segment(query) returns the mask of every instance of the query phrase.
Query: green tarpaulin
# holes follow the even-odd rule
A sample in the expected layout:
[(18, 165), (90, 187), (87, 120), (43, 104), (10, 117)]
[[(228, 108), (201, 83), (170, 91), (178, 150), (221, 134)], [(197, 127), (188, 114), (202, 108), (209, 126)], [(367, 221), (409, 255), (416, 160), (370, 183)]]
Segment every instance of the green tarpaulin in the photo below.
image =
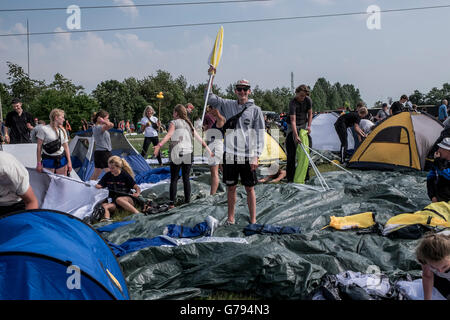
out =
[[(383, 225), (388, 219), (396, 214), (420, 210), (430, 203), (426, 194), (426, 174), (422, 172), (406, 172), (354, 171), (359, 177), (354, 177), (342, 171), (322, 174), (332, 190), (324, 192), (313, 190), (311, 186), (320, 189), (315, 178), (305, 186), (293, 184), (260, 184), (255, 187), (257, 198), (257, 224), (301, 227), (302, 235), (254, 235), (246, 237), (242, 231), (249, 221), (245, 190), (242, 186), (238, 187), (236, 210), (236, 224), (232, 226), (219, 226), (213, 236), (245, 238), (249, 244), (233, 243), (194, 243), (172, 247), (150, 247), (122, 256), (119, 261), (123, 269), (132, 299), (188, 299), (208, 296), (214, 290), (248, 293), (264, 298), (281, 299), (308, 299), (325, 274), (335, 274), (348, 270), (364, 273), (375, 266), (393, 281), (408, 274), (415, 278), (420, 277), (421, 270), (413, 252), (418, 240), (391, 239), (375, 234), (359, 234), (355, 231), (337, 231), (330, 228), (320, 231), (329, 221), (330, 216), (344, 216), (369, 211), (376, 212), (376, 221)], [(125, 219), (137, 221), (102, 236), (117, 245), (135, 237), (152, 238), (162, 234), (165, 226), (171, 224), (192, 226), (203, 221), (210, 215), (224, 223), (227, 216), (227, 199), (222, 184), (216, 196), (209, 196), (209, 174), (205, 173), (192, 180), (192, 202), (169, 211), (151, 216), (133, 215)], [(161, 203), (168, 200), (169, 183), (164, 183), (144, 191), (143, 196)], [(183, 199), (182, 183), (178, 187), (179, 198)]]

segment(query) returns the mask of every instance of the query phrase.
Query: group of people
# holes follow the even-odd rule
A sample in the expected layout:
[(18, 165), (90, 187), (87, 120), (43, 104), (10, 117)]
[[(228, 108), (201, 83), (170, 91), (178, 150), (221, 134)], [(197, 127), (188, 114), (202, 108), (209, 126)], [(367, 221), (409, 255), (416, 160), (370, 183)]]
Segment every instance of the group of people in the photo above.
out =
[[(256, 170), (264, 145), (265, 122), (262, 111), (249, 96), (252, 92), (249, 80), (241, 79), (234, 84), (235, 99), (225, 99), (212, 92), (212, 80), (209, 95), (205, 97), (208, 105), (203, 128), (206, 132), (206, 140), (199, 135), (189, 116), (189, 108), (180, 104), (175, 106), (172, 113), (173, 119), (169, 124), (167, 133), (160, 142), (158, 134), (161, 123), (154, 115), (155, 111), (150, 105), (146, 107), (140, 122), (144, 135), (144, 144), (141, 155), (146, 156), (150, 144), (153, 144), (153, 153), (161, 165), (161, 148), (169, 142), (171, 182), (169, 204), (172, 209), (175, 205), (180, 169), (184, 191), (184, 203), (190, 203), (191, 189), (189, 177), (193, 159), (194, 139), (200, 142), (208, 156), (208, 163), (211, 169), (211, 195), (215, 194), (219, 183), (219, 167), (221, 167), (227, 192), (227, 224), (231, 225), (236, 223), (235, 211), (238, 182), (243, 185), (246, 190), (250, 224), (256, 223), (256, 196), (254, 187), (258, 182)], [(142, 193), (134, 178), (134, 173), (126, 160), (113, 155), (109, 130), (114, 127), (106, 110), (101, 110), (94, 115), (92, 129), (95, 142), (94, 158), (95, 168), (91, 180), (97, 180), (105, 170), (103, 177), (95, 184), (95, 188), (107, 188), (109, 192), (108, 198), (102, 205), (105, 210), (104, 220), (110, 220), (111, 213), (119, 207), (136, 214), (137, 198)], [(67, 133), (63, 126), (65, 119), (63, 110), (55, 109), (50, 112), (48, 125), (42, 124), (36, 133), (37, 145), (37, 171), (46, 169), (58, 174), (68, 175), (72, 170)], [(295, 91), (295, 97), (289, 102), (286, 136), (287, 163), (286, 170), (279, 170), (274, 178), (277, 182), (285, 177), (288, 182), (293, 182), (296, 166), (296, 149), (302, 142), (299, 135), (300, 130), (306, 130), (310, 147), (313, 142), (310, 135), (313, 115), (313, 103), (308, 85), (299, 85)], [(8, 175), (8, 180), (0, 178), (1, 212), (10, 212), (21, 208), (28, 209), (37, 208), (38, 204), (27, 178), (28, 173), (22, 165), (9, 154), (0, 152), (0, 177)], [(450, 236), (430, 235), (423, 239), (417, 250), (417, 257), (423, 267), (423, 279), (425, 299), (431, 298), (431, 288), (443, 277), (445, 291), (449, 288), (450, 252)], [(437, 145), (434, 167), (427, 178), (428, 195), (433, 202), (450, 200), (450, 137), (444, 137)], [(334, 125), (341, 142), (341, 161), (345, 163), (347, 148), (347, 129), (352, 127), (361, 140), (368, 135), (359, 125), (370, 114), (364, 104), (358, 104), (356, 110), (340, 115)], [(6, 126), (16, 123), (9, 131), (13, 139), (8, 138), (8, 142), (25, 142), (33, 129), (31, 115), (22, 110), (20, 102), (14, 101), (13, 106), (15, 114), (7, 115)], [(407, 109), (408, 97), (402, 96), (400, 100), (392, 105), (388, 112), (386, 104), (374, 118), (379, 121)], [(211, 66), (208, 72), (214, 80), (215, 69)], [(11, 189), (11, 180), (15, 188)]]

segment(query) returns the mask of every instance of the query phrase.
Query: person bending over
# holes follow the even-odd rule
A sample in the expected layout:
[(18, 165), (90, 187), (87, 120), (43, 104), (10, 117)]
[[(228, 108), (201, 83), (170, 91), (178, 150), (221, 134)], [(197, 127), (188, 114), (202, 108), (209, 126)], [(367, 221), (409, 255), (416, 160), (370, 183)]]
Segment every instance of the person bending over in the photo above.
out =
[(433, 287), (437, 289), (447, 300), (450, 300), (450, 235), (427, 233), (421, 240), (416, 250), (416, 255), (418, 260), (422, 266), (422, 280), (424, 296), (424, 300), (431, 300)]

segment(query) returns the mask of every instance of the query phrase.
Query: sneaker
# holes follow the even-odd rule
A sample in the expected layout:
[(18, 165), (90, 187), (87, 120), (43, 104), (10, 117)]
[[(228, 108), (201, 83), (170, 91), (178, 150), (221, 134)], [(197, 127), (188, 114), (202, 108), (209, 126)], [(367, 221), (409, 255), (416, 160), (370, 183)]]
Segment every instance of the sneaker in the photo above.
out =
[(205, 220), (210, 230), (209, 232), (209, 236), (213, 236), (213, 234), (215, 230), (218, 226), (219, 225), (219, 221), (213, 217), (211, 216), (207, 216)]

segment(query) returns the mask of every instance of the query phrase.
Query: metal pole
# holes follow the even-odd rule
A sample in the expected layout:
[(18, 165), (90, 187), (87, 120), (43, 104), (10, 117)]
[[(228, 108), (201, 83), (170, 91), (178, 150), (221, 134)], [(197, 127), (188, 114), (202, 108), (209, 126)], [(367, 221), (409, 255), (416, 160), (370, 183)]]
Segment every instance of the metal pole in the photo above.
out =
[(27, 71), (29, 78), (30, 76), (30, 56), (29, 39), (29, 23), (27, 18), (27, 50), (28, 54), (27, 57), (28, 67)]

